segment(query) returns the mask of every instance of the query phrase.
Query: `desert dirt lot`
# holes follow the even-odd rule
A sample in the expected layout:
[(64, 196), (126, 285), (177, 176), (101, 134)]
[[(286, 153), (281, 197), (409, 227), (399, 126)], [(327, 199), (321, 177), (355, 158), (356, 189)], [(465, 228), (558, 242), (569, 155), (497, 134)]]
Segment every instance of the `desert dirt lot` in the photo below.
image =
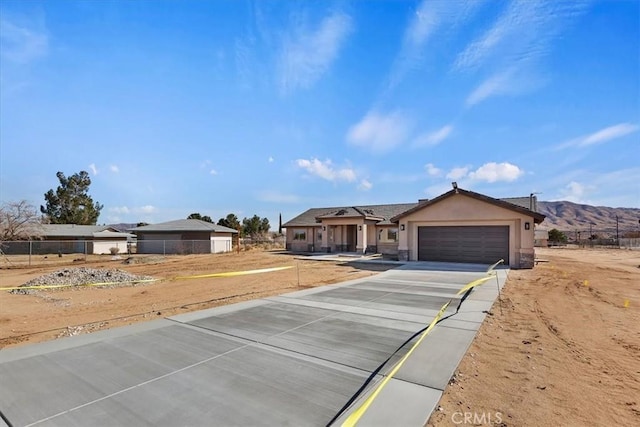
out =
[[(126, 265), (120, 260), (114, 260), (109, 256), (89, 256), (86, 262), (74, 262), (74, 256), (40, 258), (41, 266), (15, 268), (22, 260), (3, 259), (0, 265), (0, 287), (18, 286), (33, 278), (66, 268), (83, 267), (117, 269), (140, 275), (148, 275), (165, 280), (153, 283), (112, 287), (78, 287), (53, 290), (39, 290), (30, 295), (11, 294), (7, 291), (0, 291), (0, 348), (44, 341), (173, 315), (223, 305), (369, 276), (393, 267), (389, 265), (366, 265), (355, 263), (299, 260), (283, 252), (254, 250), (245, 252), (213, 255), (161, 256), (136, 256), (139, 263)], [(279, 271), (235, 277), (188, 279), (173, 279), (182, 276), (261, 269), (290, 265), (294, 268)]]
[[(440, 406), (428, 422), (428, 426), (469, 425), (535, 426), (640, 425), (640, 252), (623, 250), (543, 249), (536, 256), (547, 261), (530, 270), (511, 271), (499, 301), (495, 304), (441, 399)], [(154, 262), (126, 265), (107, 257), (92, 259), (87, 263), (69, 263), (66, 267), (79, 266), (115, 268), (165, 279), (151, 284), (113, 288), (82, 288), (39, 292), (34, 295), (16, 295), (0, 290), (0, 346), (14, 346), (143, 321), (165, 316), (367, 276), (391, 267), (296, 260), (291, 256), (276, 252), (254, 251), (238, 254), (165, 257)], [(51, 264), (58, 261), (47, 259), (48, 265), (41, 267), (0, 269), (0, 286), (19, 285), (36, 276), (61, 269)], [(185, 280), (170, 279), (179, 276), (256, 269), (288, 265), (298, 267), (287, 270), (248, 276)]]
[(640, 425), (640, 252), (627, 250), (537, 249), (537, 256), (548, 261), (530, 270), (511, 271), (499, 302), (495, 304), (455, 374), (427, 426), (473, 425), (540, 426), (577, 426)]

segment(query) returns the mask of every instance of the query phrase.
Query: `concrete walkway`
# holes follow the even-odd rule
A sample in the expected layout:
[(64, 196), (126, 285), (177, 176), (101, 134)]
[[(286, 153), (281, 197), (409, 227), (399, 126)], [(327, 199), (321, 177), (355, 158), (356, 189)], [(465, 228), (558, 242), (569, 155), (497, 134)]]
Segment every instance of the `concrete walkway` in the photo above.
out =
[[(368, 278), (168, 318), (34, 345), (0, 350), (0, 410), (13, 426), (66, 426), (107, 425), (146, 426), (261, 425), (322, 426), (327, 424), (364, 382), (371, 372), (407, 339), (431, 321), (442, 305), (467, 283), (485, 275), (486, 266), (439, 263), (411, 263)], [(429, 417), (453, 373), (497, 295), (498, 284), (493, 279), (471, 293), (459, 313), (436, 326), (374, 402), (358, 425), (381, 425), (422, 426)], [(407, 345), (380, 373), (389, 372), (396, 361), (409, 349)], [(507, 270), (498, 270), (499, 287), (505, 282)], [(360, 400), (382, 379), (379, 375)], [(454, 313), (457, 302), (446, 313)], [(349, 410), (336, 423), (348, 416)]]

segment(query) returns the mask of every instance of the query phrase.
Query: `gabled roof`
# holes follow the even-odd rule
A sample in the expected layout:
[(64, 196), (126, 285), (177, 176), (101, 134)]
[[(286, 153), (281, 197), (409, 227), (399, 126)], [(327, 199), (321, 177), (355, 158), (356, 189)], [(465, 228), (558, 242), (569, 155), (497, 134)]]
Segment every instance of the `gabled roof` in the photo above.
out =
[(74, 237), (81, 238), (79, 237), (89, 238), (93, 237), (95, 233), (98, 233), (106, 231), (117, 233), (117, 230), (111, 227), (103, 225), (102, 226), (94, 225), (57, 224), (42, 224), (41, 227), (42, 237)]
[(335, 218), (363, 218), (378, 221), (377, 225), (391, 225), (390, 218), (403, 212), (415, 206), (417, 203), (406, 203), (404, 204), (371, 205), (344, 207), (312, 208), (283, 224), (284, 227), (319, 226), (322, 219)]
[(160, 233), (165, 232), (214, 232), (237, 233), (237, 230), (200, 220), (196, 219), (180, 219), (161, 223), (136, 227), (129, 230), (135, 233), (156, 232)]
[(459, 188), (449, 191), (433, 199), (421, 202), (414, 207), (391, 218), (392, 222), (396, 223), (403, 217), (450, 197), (459, 194), (463, 195), (510, 210), (533, 217), (535, 223), (540, 223), (545, 219), (545, 215), (533, 211), (521, 206), (500, 199), (496, 199), (482, 194)]

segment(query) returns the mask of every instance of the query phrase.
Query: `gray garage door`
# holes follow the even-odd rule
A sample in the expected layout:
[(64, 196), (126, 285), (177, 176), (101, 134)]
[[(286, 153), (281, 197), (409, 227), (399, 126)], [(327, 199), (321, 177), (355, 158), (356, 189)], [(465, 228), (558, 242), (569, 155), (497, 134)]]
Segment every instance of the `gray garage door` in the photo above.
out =
[(418, 259), (425, 261), (463, 262), (472, 263), (482, 263), (491, 264), (503, 258), (506, 266), (509, 264), (509, 226), (446, 226), (426, 227), (418, 227)]

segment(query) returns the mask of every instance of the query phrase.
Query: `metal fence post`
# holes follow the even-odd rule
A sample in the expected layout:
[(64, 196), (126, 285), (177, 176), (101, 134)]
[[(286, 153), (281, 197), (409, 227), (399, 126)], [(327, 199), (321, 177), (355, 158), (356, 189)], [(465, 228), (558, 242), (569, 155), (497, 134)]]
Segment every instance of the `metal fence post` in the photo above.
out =
[(29, 240), (29, 266), (31, 266), (32, 249), (32, 242), (33, 241)]
[(163, 240), (163, 256), (166, 256), (166, 240)]

